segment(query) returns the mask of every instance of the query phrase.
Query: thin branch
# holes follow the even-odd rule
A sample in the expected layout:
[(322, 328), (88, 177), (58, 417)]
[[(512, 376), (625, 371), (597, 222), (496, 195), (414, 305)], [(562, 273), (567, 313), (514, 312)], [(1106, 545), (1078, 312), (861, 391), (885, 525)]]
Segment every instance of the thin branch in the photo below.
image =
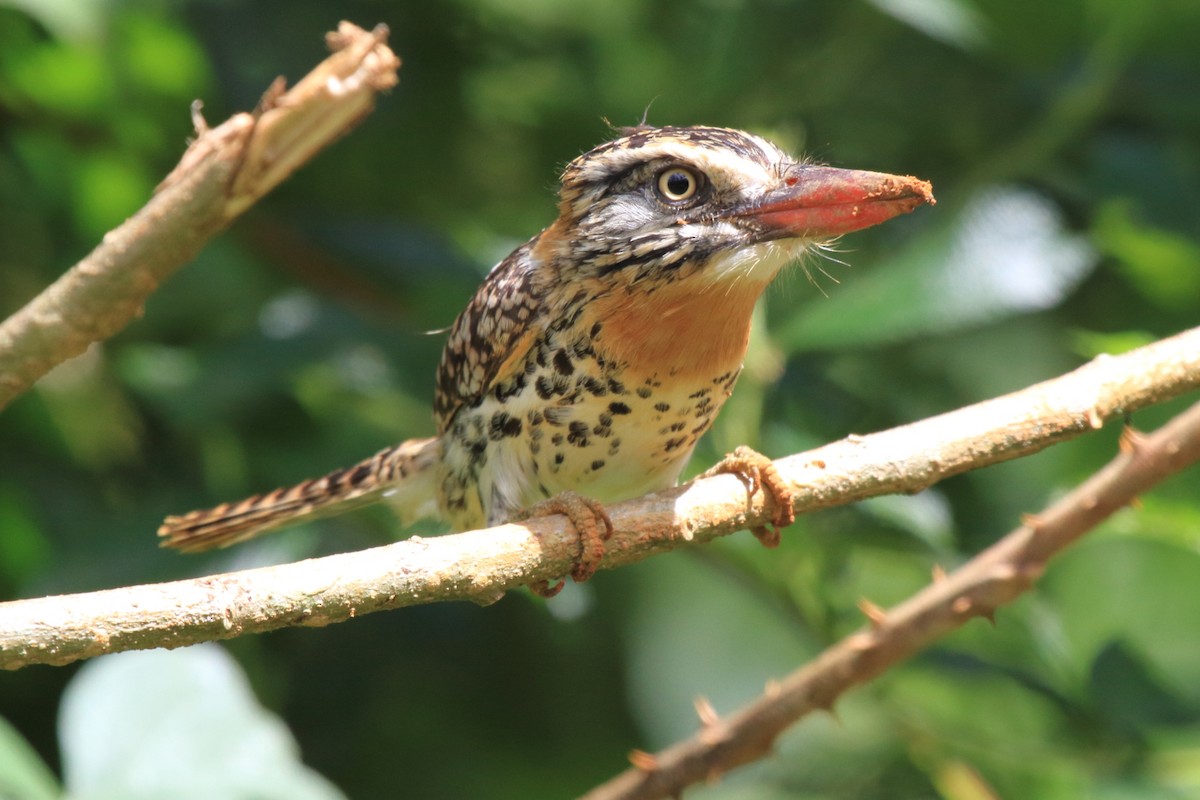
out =
[(929, 586), (889, 612), (864, 601), (861, 606), (871, 625), (847, 637), (780, 682), (770, 685), (759, 699), (725, 719), (718, 718), (708, 705), (701, 705), (701, 730), (692, 738), (654, 755), (637, 751), (630, 756), (634, 766), (583, 796), (587, 800), (646, 800), (679, 796), (686, 786), (711, 779), (768, 754), (777, 736), (804, 716), (816, 710), (829, 710), (842, 693), (871, 679), (975, 617), (993, 618), (994, 611), (1031, 588), (1050, 558), (1163, 479), (1200, 460), (1200, 402), (1148, 437), (1126, 428), (1117, 457), (1077, 489), (1022, 525), (949, 576), (937, 574)]
[[(324, 625), (379, 610), (450, 600), (491, 603), (510, 589), (569, 573), (578, 552), (578, 537), (563, 517), (553, 516), (468, 533), (404, 541), (387, 546), (284, 565), (189, 580), (0, 604), (0, 667), (12, 669), (36, 663), (58, 664), (123, 650), (178, 646), (298, 625)], [(1099, 428), (1105, 422), (1200, 387), (1200, 331), (1200, 327), (1119, 356), (1101, 357), (1071, 373), (1012, 394), (882, 433), (852, 437), (775, 463), (795, 490), (797, 511), (810, 511), (887, 493), (918, 491), (948, 476), (1035, 452), (1053, 443)], [(750, 498), (736, 476), (721, 475), (609, 507), (615, 530), (601, 566), (611, 569), (692, 542), (701, 542), (770, 521), (772, 510), (759, 493)]]
[(0, 409), (22, 393), (54, 366), (84, 351), (90, 344), (113, 335), (138, 316), (148, 296), (179, 267), (191, 260), (207, 241), (319, 151), (354, 126), (372, 109), (377, 92), (395, 86), (399, 61), (385, 43), (388, 31), (383, 25), (370, 33), (345, 22), (326, 38), (334, 53), (286, 93), (281, 79), (269, 89), (256, 113), (238, 113), (217, 128), (207, 128), (196, 105), (193, 110), (197, 137), (145, 207), (107, 235), (96, 249), (0, 326)]

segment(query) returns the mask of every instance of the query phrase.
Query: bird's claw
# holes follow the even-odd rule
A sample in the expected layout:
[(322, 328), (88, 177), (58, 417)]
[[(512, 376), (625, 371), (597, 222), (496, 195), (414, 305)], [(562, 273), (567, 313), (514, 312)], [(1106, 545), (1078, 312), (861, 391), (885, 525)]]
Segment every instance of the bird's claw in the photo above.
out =
[(710, 477), (721, 474), (732, 473), (745, 483), (750, 498), (760, 489), (772, 499), (774, 515), (769, 526), (760, 525), (750, 528), (753, 535), (766, 547), (777, 547), (780, 542), (780, 529), (789, 526), (796, 520), (793, 503), (794, 493), (770, 459), (747, 446), (739, 446), (714, 466), (704, 472), (700, 477)]
[[(577, 531), (580, 542), (580, 555), (571, 573), (572, 580), (583, 582), (593, 575), (604, 555), (606, 541), (613, 535), (613, 524), (603, 505), (599, 502), (570, 491), (566, 491), (536, 504), (521, 512), (515, 519), (519, 520), (561, 514), (569, 519)], [(542, 580), (530, 585), (531, 592), (550, 599), (561, 591), (565, 582), (561, 579), (552, 584), (548, 581)]]

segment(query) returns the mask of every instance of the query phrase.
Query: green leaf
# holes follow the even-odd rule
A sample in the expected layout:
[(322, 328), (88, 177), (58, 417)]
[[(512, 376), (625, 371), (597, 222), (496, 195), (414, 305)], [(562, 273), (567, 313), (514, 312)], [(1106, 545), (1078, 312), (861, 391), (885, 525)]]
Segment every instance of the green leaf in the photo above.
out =
[(62, 796), (53, 774), (19, 732), (0, 716), (0, 798), (10, 798), (22, 800), (51, 800)]
[[(1052, 565), (1040, 585), (1040, 594), (1059, 612), (1062, 647), (1080, 681), (1096, 681), (1097, 662), (1115, 642), (1135, 658), (1161, 689), (1191, 704), (1200, 704), (1200, 689), (1194, 677), (1200, 673), (1200, 651), (1194, 646), (1196, 621), (1200, 616), (1200, 597), (1194, 589), (1200, 582), (1200, 557), (1193, 548), (1157, 540), (1116, 538), (1085, 541)], [(1142, 690), (1129, 683), (1130, 691)]]
[(82, 42), (99, 40), (103, 32), (108, 3), (104, 0), (2, 0), (0, 6), (8, 6), (19, 9), (35, 19), (57, 37), (77, 44)]
[(1136, 729), (1153, 725), (1195, 723), (1197, 716), (1197, 707), (1166, 687), (1140, 657), (1119, 641), (1113, 641), (1103, 648), (1093, 664), (1091, 675), (1091, 693), (1094, 700), (1109, 720), (1122, 728)]
[(334, 787), (299, 761), (298, 746), (282, 721), (259, 705), (238, 665), (220, 646), (209, 644), (171, 651), (130, 652), (98, 659), (84, 666), (65, 691), (59, 722), (65, 781), (72, 798), (135, 800), (157, 798), (254, 798), (258, 800), (335, 800), (344, 796)]
[(1116, 266), (1142, 294), (1157, 304), (1169, 309), (1182, 311), (1193, 308), (1200, 297), (1200, 244), (1181, 235), (1137, 220), (1128, 201), (1111, 201), (1100, 209), (1095, 224), (1095, 239), (1102, 250), (1116, 258)]

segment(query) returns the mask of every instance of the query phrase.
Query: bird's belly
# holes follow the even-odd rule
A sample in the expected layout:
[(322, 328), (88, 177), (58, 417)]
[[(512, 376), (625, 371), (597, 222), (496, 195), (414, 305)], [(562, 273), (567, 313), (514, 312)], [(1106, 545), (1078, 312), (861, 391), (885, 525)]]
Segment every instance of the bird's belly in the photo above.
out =
[(700, 436), (707, 430), (732, 389), (738, 371), (734, 370), (700, 380), (677, 381), (655, 374), (629, 386), (620, 381), (596, 378), (582, 383), (582, 391), (548, 403), (535, 392), (522, 395), (520, 404), (509, 403), (511, 413), (522, 407), (522, 433), (497, 443), (489, 458), (492, 517), (506, 516), (516, 509), (499, 507), (513, 503), (522, 508), (568, 489), (603, 502), (615, 502), (675, 485)]

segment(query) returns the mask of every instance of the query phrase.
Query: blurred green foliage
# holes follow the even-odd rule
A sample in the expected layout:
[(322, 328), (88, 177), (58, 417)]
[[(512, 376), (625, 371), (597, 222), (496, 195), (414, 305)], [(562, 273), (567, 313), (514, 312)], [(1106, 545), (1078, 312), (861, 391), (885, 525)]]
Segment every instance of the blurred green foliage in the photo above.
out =
[[(297, 79), (322, 56), (321, 36), (342, 18), (391, 25), (402, 83), (365, 124), (261, 203), (152, 298), (141, 321), (52, 374), (0, 416), (0, 597), (13, 598), (155, 581), (383, 543), (397, 534), (380, 508), (328, 520), (212, 556), (185, 558), (156, 549), (153, 532), (161, 516), (285, 484), (353, 461), (388, 443), (432, 432), (429, 403), (441, 339), (422, 332), (447, 326), (491, 264), (552, 219), (556, 168), (609, 134), (603, 121), (743, 126), (835, 165), (915, 174), (933, 181), (940, 205), (846, 239), (831, 259), (811, 262), (813, 287), (798, 269), (769, 294), (739, 390), (693, 461), (696, 471), (738, 443), (776, 454), (924, 417), (1053, 376), (1099, 352), (1130, 347), (1196, 324), (1200, 292), (1200, 8), (1193, 0), (667, 0), (463, 0), (419, 2), (9, 0), (0, 4), (0, 314), (14, 311), (141, 204), (184, 149), (194, 97), (212, 122), (251, 106), (277, 73)], [(235, 772), (237, 756), (205, 741), (244, 740), (261, 768), (224, 785), (225, 796), (275, 796), (252, 786), (297, 786), (289, 796), (526, 798), (571, 796), (621, 769), (629, 748), (655, 749), (697, 728), (690, 699), (703, 694), (725, 713), (862, 621), (855, 601), (896, 602), (926, 582), (933, 564), (952, 567), (1102, 464), (1115, 449), (1113, 429), (1032, 457), (956, 478), (913, 498), (887, 498), (803, 518), (770, 553), (744, 535), (599, 577), (546, 605), (517, 594), (487, 609), (445, 606), (377, 615), (326, 629), (288, 631), (226, 643), (254, 691), (218, 653), (154, 662), (154, 656), (0, 675), (0, 795), (56, 797), (55, 774), (73, 796), (132, 796), (141, 769), (201, 785), (177, 760), (114, 761), (152, 723), (211, 772)], [(784, 737), (775, 757), (688, 794), (700, 798), (941, 798), (1006, 797), (1183, 798), (1200, 794), (1199, 478), (1177, 477), (1056, 562), (1033, 594), (845, 698), (833, 719), (813, 717)], [(81, 712), (87, 695), (123, 698), (103, 714)], [(1138, 414), (1135, 423), (1152, 428), (1179, 405)], [(144, 678), (156, 662), (175, 684)]]

